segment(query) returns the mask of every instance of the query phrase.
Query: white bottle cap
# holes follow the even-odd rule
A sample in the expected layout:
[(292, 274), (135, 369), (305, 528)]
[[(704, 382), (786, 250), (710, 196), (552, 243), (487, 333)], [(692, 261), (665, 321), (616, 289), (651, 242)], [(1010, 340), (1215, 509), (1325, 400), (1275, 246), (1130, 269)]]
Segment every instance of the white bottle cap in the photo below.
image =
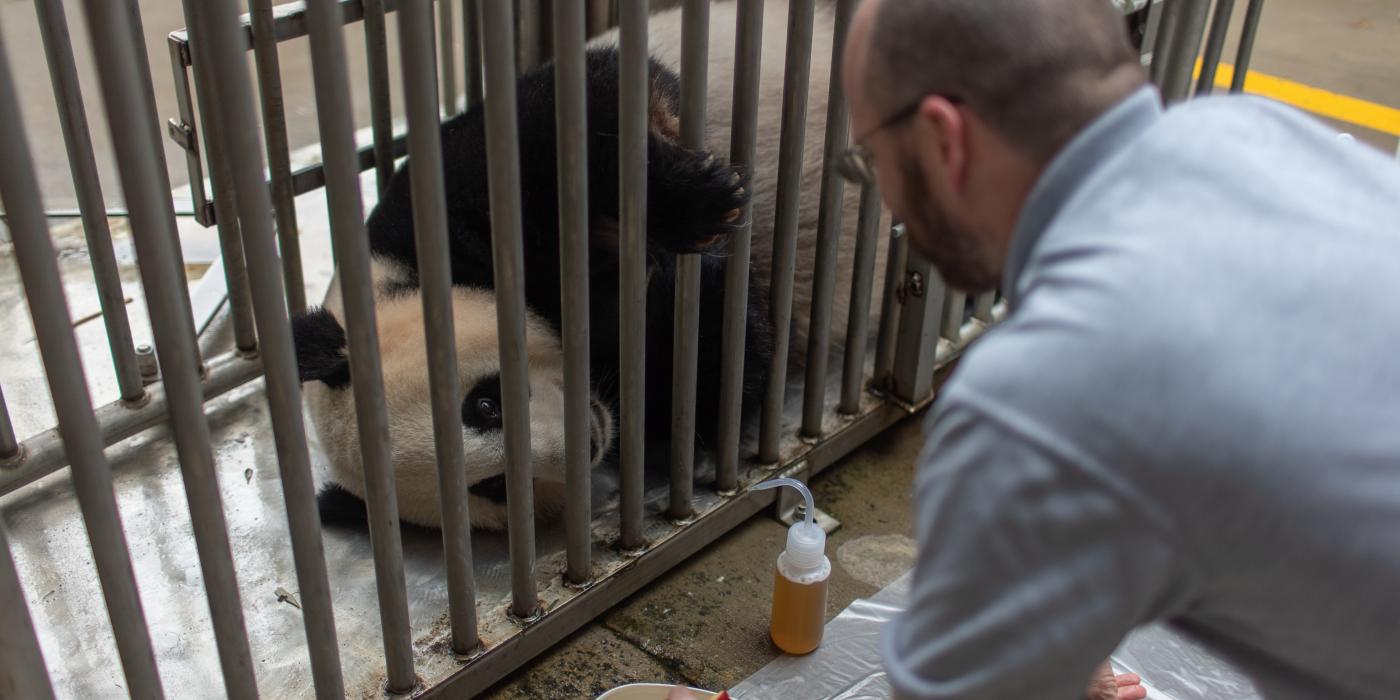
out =
[(752, 486), (756, 490), (775, 488), (786, 485), (798, 489), (805, 499), (805, 520), (791, 526), (788, 531), (786, 549), (787, 560), (791, 566), (803, 572), (813, 571), (821, 567), (823, 562), (826, 536), (825, 531), (815, 523), (815, 508), (813, 496), (805, 484), (795, 479), (781, 477)]
[(792, 567), (802, 572), (813, 571), (821, 567), (823, 561), (826, 533), (821, 527), (813, 522), (798, 522), (788, 529), (786, 549), (787, 560)]

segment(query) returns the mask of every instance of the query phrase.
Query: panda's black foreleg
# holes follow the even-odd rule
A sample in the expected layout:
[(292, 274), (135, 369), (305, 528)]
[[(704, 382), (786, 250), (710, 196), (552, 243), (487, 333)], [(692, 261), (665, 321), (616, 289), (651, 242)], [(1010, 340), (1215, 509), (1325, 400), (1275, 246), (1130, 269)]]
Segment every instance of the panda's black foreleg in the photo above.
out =
[(648, 196), (648, 227), (651, 243), (674, 253), (720, 253), (742, 223), (740, 219), (748, 197), (745, 178), (725, 162), (707, 151), (687, 149), (667, 138), (653, 133), (649, 139)]

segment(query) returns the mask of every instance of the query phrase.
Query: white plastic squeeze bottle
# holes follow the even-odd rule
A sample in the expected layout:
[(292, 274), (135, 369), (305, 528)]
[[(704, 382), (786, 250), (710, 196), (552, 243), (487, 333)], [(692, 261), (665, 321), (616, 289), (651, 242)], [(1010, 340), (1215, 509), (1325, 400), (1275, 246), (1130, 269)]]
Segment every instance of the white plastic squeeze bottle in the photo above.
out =
[(807, 654), (817, 648), (823, 635), (827, 597), (827, 586), (832, 566), (824, 553), (826, 534), (814, 521), (814, 501), (810, 490), (801, 481), (784, 477), (754, 485), (753, 489), (768, 489), (786, 485), (798, 489), (806, 501), (805, 521), (793, 524), (788, 531), (786, 549), (777, 557), (770, 629), (771, 640), (784, 652), (795, 655)]

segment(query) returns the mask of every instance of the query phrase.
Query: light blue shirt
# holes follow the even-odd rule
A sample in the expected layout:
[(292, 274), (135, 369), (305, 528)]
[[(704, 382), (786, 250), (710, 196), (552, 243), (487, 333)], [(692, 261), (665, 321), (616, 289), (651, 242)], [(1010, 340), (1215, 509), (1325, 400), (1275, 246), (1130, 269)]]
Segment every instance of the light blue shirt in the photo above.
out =
[(1163, 112), (1154, 88), (1135, 93), (1081, 133), (1044, 172), (1023, 210), (1003, 284), (1013, 308), (1007, 320), (975, 344), (942, 391), (929, 418), (914, 507), (920, 549), (908, 611), (887, 628), (883, 651), (892, 684), (911, 698), (1080, 698), (1092, 671), (1133, 627), (1162, 618), (1238, 665), (1269, 699), (1393, 698), (1400, 694), (1400, 167), (1370, 147), (1340, 142), (1335, 133), (1299, 112), (1260, 98), (1234, 96), (1197, 99)]

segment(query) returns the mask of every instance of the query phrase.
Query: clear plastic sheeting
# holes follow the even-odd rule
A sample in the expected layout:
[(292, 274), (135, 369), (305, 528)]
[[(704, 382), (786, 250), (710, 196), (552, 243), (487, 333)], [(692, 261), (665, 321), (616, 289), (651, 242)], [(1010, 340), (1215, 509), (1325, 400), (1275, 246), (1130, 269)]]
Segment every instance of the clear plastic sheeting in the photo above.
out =
[(906, 573), (869, 599), (858, 599), (826, 625), (821, 645), (811, 653), (801, 657), (782, 655), (728, 691), (737, 700), (748, 698), (823, 698), (833, 700), (870, 700), (892, 698), (892, 691), (879, 655), (879, 640), (884, 624), (904, 608), (912, 574)]
[(1250, 680), (1197, 644), (1159, 624), (1140, 628), (1132, 633), (1109, 658), (1117, 671), (1137, 673), (1142, 678), (1151, 700), (1254, 700), (1261, 697)]
[[(781, 656), (728, 691), (737, 700), (748, 698), (821, 698), (825, 700), (858, 700), (891, 698), (893, 693), (879, 655), (882, 627), (905, 607), (912, 573), (905, 573), (870, 599), (858, 599), (826, 625), (822, 644), (816, 651), (801, 657)], [(1156, 623), (1131, 633), (1109, 659), (1115, 671), (1137, 673), (1142, 679), (1150, 700), (1254, 700), (1261, 697), (1247, 678), (1197, 644)]]

